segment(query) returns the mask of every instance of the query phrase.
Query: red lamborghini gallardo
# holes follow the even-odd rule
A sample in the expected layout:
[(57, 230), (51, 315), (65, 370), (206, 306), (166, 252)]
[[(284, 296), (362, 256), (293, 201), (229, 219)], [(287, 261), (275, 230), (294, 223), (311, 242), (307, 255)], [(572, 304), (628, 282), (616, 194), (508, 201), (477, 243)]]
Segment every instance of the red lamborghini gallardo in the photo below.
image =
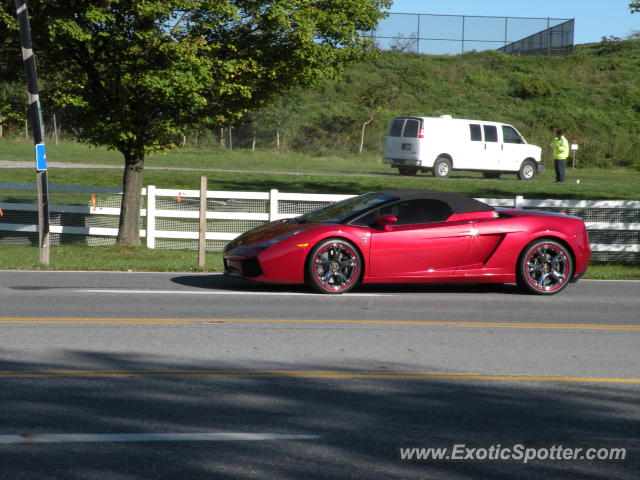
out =
[(368, 193), (348, 199), (295, 218), (271, 222), (244, 233), (227, 245), (224, 252), (225, 274), (264, 282), (285, 283), (306, 283), (321, 293), (345, 293), (359, 283), (405, 283), (428, 282), (453, 283), (516, 283), (529, 292), (544, 295), (557, 294), (570, 283), (577, 281), (587, 269), (590, 257), (590, 248), (585, 224), (580, 218), (562, 214), (493, 207), (474, 199), (451, 193), (420, 190), (391, 190)]

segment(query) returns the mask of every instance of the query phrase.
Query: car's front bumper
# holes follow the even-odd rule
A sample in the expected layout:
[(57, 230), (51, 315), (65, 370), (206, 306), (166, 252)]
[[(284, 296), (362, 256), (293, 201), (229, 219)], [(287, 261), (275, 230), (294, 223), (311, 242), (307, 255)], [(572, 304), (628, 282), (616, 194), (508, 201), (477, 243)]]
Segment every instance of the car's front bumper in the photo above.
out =
[(305, 260), (310, 248), (310, 244), (299, 245), (292, 245), (286, 241), (265, 249), (257, 248), (238, 247), (224, 253), (223, 258), (225, 275), (260, 281), (278, 283), (304, 283), (304, 276)]
[(223, 258), (224, 268), (224, 275), (245, 278), (254, 278), (262, 276), (263, 272), (257, 257), (252, 257), (232, 256), (226, 257)]

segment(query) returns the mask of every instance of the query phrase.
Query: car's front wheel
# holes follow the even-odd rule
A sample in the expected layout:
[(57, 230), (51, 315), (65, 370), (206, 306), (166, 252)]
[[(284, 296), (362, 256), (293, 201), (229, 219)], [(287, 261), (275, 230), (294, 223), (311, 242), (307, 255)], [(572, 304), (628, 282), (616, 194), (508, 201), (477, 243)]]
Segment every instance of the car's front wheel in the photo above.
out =
[(328, 239), (317, 245), (311, 252), (307, 266), (307, 280), (310, 286), (318, 292), (334, 294), (349, 292), (357, 283), (361, 274), (362, 264), (361, 257), (356, 247), (345, 239)]
[(559, 242), (549, 239), (544, 239), (530, 243), (523, 251), (518, 261), (517, 272), (517, 282), (520, 287), (534, 294), (547, 295), (556, 294), (565, 288), (572, 279), (574, 266), (571, 254), (567, 247)]

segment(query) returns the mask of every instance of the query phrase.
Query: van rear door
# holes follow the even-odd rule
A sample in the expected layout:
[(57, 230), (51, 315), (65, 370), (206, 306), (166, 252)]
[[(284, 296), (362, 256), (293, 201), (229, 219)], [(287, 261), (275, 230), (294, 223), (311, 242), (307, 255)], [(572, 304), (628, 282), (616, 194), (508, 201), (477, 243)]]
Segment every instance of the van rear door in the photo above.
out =
[(414, 166), (416, 161), (419, 159), (420, 149), (419, 139), (423, 137), (423, 122), (421, 118), (405, 117), (400, 117), (393, 120), (387, 137), (385, 158), (397, 160), (410, 160)]

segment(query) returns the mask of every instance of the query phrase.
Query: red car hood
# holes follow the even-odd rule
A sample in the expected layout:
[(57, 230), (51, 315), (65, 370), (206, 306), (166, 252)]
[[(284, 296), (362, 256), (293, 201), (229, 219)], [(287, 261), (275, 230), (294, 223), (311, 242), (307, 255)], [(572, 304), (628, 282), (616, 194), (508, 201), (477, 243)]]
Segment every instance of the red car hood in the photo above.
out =
[(254, 228), (244, 233), (229, 243), (224, 250), (225, 252), (240, 247), (247, 247), (258, 246), (271, 240), (278, 237), (283, 236), (295, 231), (299, 232), (302, 231), (316, 228), (321, 224), (311, 224), (313, 223), (304, 224), (296, 223), (290, 219), (283, 219), (270, 222)]

